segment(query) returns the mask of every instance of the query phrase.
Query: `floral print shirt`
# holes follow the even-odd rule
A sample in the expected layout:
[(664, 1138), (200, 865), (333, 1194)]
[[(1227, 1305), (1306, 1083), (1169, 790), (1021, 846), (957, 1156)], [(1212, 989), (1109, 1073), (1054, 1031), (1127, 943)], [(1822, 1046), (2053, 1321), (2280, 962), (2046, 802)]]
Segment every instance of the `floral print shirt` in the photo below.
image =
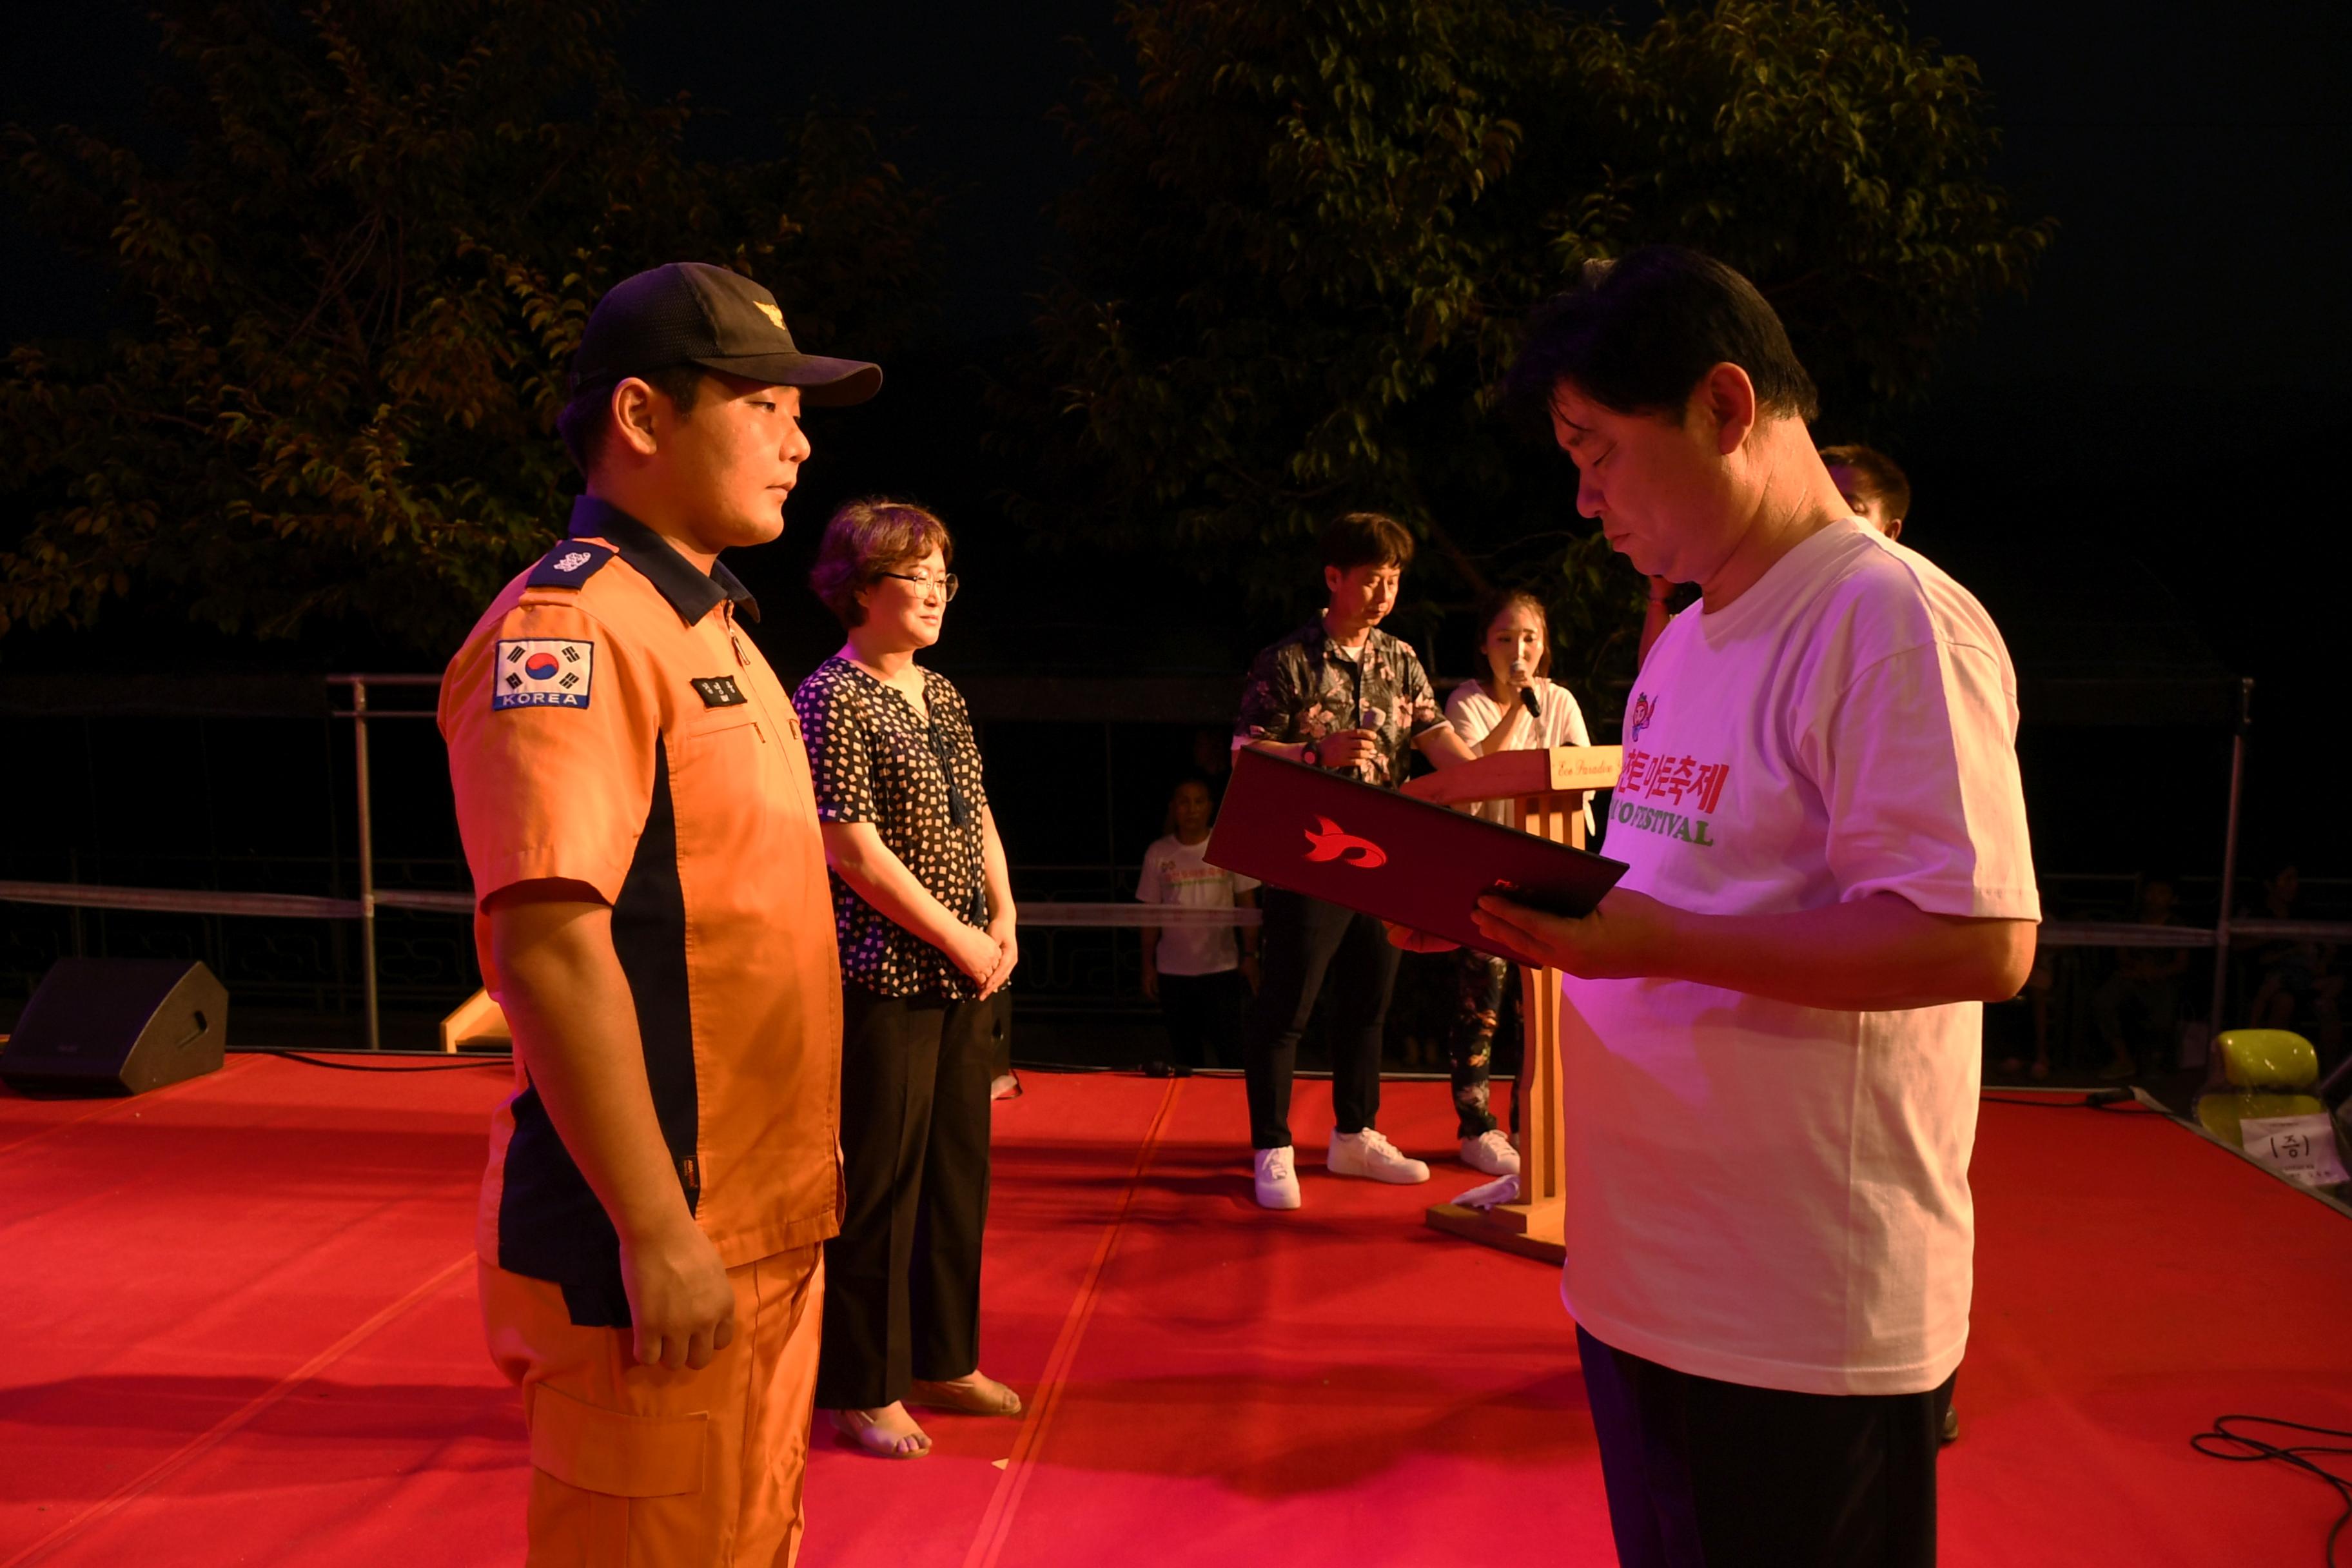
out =
[[(835, 655), (803, 680), (793, 698), (804, 731), (820, 822), (873, 822), (880, 837), (929, 892), (967, 924), (984, 931), (988, 918), (981, 814), (987, 805), (978, 750), (967, 708), (952, 683), (934, 670), (922, 670), (927, 721), (901, 693)], [(868, 905), (835, 874), (830, 877), (844, 980), (882, 996), (930, 995), (966, 1000), (978, 989), (945, 952)]]
[(1263, 650), (1254, 662), (1244, 687), (1234, 733), (1237, 741), (1294, 743), (1359, 727), (1375, 731), (1375, 745), (1355, 770), (1355, 777), (1392, 788), (1405, 778), (1411, 746), (1423, 734), (1446, 723), (1420, 660), (1407, 643), (1375, 627), (1352, 656), (1339, 649), (1318, 619)]

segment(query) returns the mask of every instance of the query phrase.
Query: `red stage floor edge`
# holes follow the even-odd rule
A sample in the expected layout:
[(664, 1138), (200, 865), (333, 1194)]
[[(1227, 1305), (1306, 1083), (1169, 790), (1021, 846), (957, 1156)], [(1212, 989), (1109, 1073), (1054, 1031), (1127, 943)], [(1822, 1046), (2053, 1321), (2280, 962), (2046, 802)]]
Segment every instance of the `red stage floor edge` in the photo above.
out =
[[(1390, 1085), (1383, 1127), (1439, 1170), (1426, 1188), (1393, 1189), (1320, 1174), (1328, 1096), (1299, 1086), (1306, 1208), (1270, 1215), (1250, 1203), (1238, 1083), (1030, 1074), (1025, 1098), (1000, 1105), (985, 1338), (988, 1366), (1031, 1396), (1024, 1422), (936, 1419), (933, 1458), (888, 1464), (821, 1438), (809, 1477), (806, 1563), (1006, 1568), (1114, 1564), (1443, 1564), (1470, 1561), (1613, 1562), (1571, 1333), (1545, 1267), (1442, 1238), (1420, 1225), (1422, 1205), (1474, 1182), (1453, 1162), (1444, 1086)], [(484, 1358), (474, 1302), (470, 1222), (488, 1110), (507, 1081), (499, 1067), (360, 1073), (249, 1056), (215, 1076), (130, 1101), (0, 1101), (0, 1274), (13, 1317), (0, 1364), (0, 1565), (508, 1564), (520, 1561), (525, 1462), (516, 1404)], [(2307, 1477), (2198, 1457), (2187, 1438), (2229, 1410), (2352, 1427), (2352, 1224), (2158, 1116), (1988, 1104), (1975, 1167), (1980, 1243), (1974, 1342), (1959, 1384), (1964, 1438), (1943, 1457), (1943, 1561), (1956, 1564), (2210, 1563), (2315, 1561), (2336, 1500)]]

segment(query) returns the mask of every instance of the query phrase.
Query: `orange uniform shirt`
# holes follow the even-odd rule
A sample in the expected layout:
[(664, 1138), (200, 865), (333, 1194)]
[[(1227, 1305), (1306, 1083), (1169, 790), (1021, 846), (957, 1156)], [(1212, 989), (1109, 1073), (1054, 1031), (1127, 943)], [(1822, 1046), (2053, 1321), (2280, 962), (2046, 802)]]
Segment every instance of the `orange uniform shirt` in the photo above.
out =
[[(836, 1227), (841, 990), (826, 867), (799, 721), (782, 685), (736, 620), (739, 606), (757, 616), (748, 593), (722, 565), (706, 575), (644, 524), (590, 497), (572, 512), (571, 537), (504, 589), (446, 669), (439, 702), (460, 828), (475, 887), (477, 949), (490, 993), (500, 992), (481, 900), (515, 883), (552, 878), (586, 883), (612, 905), (614, 943), (632, 992), (655, 1108), (687, 1200), (729, 1268), (831, 1237)], [(519, 1053), (516, 1092), (497, 1113), (478, 1230), (481, 1257), (507, 1271), (561, 1283), (576, 1323), (626, 1324), (615, 1231), (552, 1127)]]

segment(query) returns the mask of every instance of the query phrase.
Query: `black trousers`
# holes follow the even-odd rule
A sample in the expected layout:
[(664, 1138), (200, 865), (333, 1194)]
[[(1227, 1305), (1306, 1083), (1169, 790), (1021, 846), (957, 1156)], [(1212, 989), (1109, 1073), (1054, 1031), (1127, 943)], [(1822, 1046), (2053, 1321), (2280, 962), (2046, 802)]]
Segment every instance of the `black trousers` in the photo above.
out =
[(851, 984), (845, 987), (841, 1130), (847, 1202), (840, 1235), (826, 1244), (824, 1302), (815, 1403), (822, 1408), (879, 1408), (906, 1396), (912, 1379), (950, 1380), (976, 1371), (982, 1238), (990, 1189), (991, 1085), (996, 1022), (992, 1003), (926, 997), (885, 998)]
[(1215, 1068), (1238, 1051), (1242, 1023), (1250, 994), (1237, 968), (1198, 975), (1160, 974), (1160, 997), (1170, 1041), (1171, 1062), (1192, 1068)]
[(1334, 990), (1329, 1032), (1337, 1130), (1345, 1133), (1373, 1127), (1379, 1108), (1381, 1057), (1385, 1017), (1401, 956), (1378, 919), (1292, 892), (1265, 888), (1262, 892), (1261, 985), (1243, 1027), (1243, 1059), (1253, 1145), (1259, 1150), (1290, 1145), (1288, 1115), (1297, 1045), (1328, 975)]
[(1684, 1373), (1607, 1345), (1579, 1327), (1578, 1340), (1589, 1404), (1599, 1440), (1617, 1554), (1622, 1568), (1926, 1568), (1936, 1561), (1937, 1434), (1953, 1384), (1914, 1394), (1834, 1397), (1755, 1387)]

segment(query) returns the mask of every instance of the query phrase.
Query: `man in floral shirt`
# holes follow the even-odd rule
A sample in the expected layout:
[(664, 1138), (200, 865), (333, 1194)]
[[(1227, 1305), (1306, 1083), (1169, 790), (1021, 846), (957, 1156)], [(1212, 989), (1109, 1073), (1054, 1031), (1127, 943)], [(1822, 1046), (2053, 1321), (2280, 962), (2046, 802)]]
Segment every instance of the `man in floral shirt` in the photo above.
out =
[[(1350, 513), (1328, 525), (1320, 539), (1328, 602), (1319, 619), (1262, 651), (1252, 665), (1235, 728), (1235, 742), (1392, 788), (1402, 782), (1412, 748), (1442, 768), (1474, 760), (1436, 704), (1428, 678), (1411, 647), (1376, 627), (1391, 607), (1414, 543), (1399, 522), (1375, 513)], [(1263, 891), (1263, 978), (1242, 1039), (1254, 1150), (1256, 1201), (1267, 1208), (1294, 1209), (1301, 1203), (1287, 1120), (1297, 1042), (1329, 973), (1338, 979), (1331, 1031), (1335, 1127), (1326, 1163), (1330, 1173), (1409, 1184), (1428, 1180), (1427, 1164), (1403, 1155), (1375, 1131), (1382, 1035), (1399, 957), (1380, 920), (1271, 886)]]

